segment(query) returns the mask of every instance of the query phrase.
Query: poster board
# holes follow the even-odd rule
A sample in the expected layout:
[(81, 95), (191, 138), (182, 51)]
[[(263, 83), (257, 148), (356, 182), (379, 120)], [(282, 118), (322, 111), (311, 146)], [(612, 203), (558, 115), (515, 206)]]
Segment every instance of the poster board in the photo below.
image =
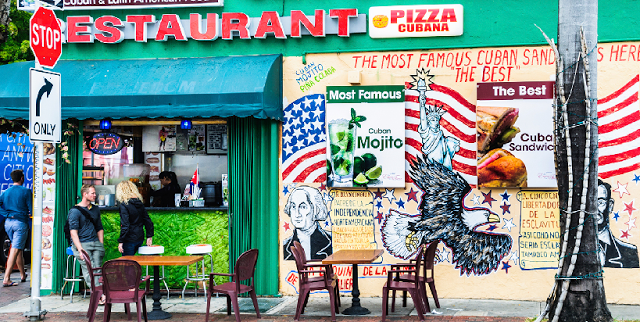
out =
[(142, 152), (176, 152), (176, 126), (172, 125), (170, 126), (143, 126), (143, 133)]
[(227, 154), (228, 145), (227, 132), (227, 124), (211, 124), (207, 125), (206, 132), (206, 154)]

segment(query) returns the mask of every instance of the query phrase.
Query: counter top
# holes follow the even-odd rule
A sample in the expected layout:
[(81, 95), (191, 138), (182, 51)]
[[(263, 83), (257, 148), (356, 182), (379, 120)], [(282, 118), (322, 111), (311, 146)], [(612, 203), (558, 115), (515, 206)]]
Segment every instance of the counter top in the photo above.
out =
[[(148, 211), (228, 211), (228, 207), (221, 206), (219, 207), (144, 207)], [(119, 207), (109, 207), (99, 206), (100, 211), (119, 211)]]

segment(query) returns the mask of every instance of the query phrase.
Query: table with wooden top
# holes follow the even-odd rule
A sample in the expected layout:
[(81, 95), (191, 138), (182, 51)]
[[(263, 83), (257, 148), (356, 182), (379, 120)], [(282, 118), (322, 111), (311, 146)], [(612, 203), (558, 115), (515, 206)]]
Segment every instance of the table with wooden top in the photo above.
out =
[(126, 259), (135, 261), (142, 266), (153, 266), (154, 277), (153, 286), (153, 310), (147, 314), (148, 320), (154, 320), (167, 319), (171, 317), (171, 314), (162, 310), (160, 301), (161, 297), (160, 292), (160, 285), (159, 266), (184, 266), (193, 264), (199, 261), (203, 260), (203, 256), (167, 256), (145, 255), (143, 256), (124, 256), (118, 259)]
[(358, 264), (370, 264), (380, 256), (382, 255), (383, 251), (382, 249), (361, 250), (348, 250), (344, 249), (336, 252), (322, 260), (322, 264), (352, 264), (352, 277), (353, 281), (352, 292), (352, 306), (344, 310), (341, 314), (350, 315), (363, 315), (371, 313), (369, 310), (361, 306), (359, 297), (360, 293), (358, 285)]

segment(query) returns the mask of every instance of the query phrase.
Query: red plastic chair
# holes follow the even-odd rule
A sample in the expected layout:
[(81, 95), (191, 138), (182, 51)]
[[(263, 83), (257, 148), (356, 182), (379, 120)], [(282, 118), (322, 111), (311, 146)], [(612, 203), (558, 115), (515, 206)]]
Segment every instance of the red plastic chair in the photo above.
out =
[[(295, 245), (290, 247), (290, 248), (295, 260), (299, 278), (299, 296), (294, 320), (299, 321), (300, 316), (304, 311), (304, 309), (307, 304), (310, 292), (317, 290), (327, 290), (329, 294), (332, 321), (336, 321), (335, 313), (338, 302), (335, 291), (337, 280), (332, 278), (333, 277), (331, 265), (323, 264), (306, 264), (306, 259), (303, 248), (301, 246), (299, 250)], [(309, 274), (323, 274), (319, 277), (310, 277)], [(322, 270), (313, 270), (309, 268), (322, 268)]]
[[(236, 262), (233, 274), (217, 273), (210, 273), (209, 278), (209, 288), (207, 294), (207, 304), (205, 322), (208, 322), (211, 298), (214, 293), (219, 293), (224, 294), (227, 298), (227, 315), (230, 315), (231, 303), (233, 306), (236, 322), (240, 322), (238, 299), (239, 294), (248, 292), (251, 296), (258, 320), (261, 316), (257, 301), (257, 297), (254, 288), (254, 275), (258, 254), (258, 249), (250, 249), (239, 256)], [(214, 276), (228, 276), (232, 278), (232, 281), (219, 285), (214, 284)], [(250, 279), (250, 285), (241, 284), (241, 282)]]
[[(388, 276), (387, 281), (383, 287), (382, 320), (384, 322), (385, 321), (388, 309), (388, 301), (389, 291), (404, 291), (409, 292), (416, 308), (416, 310), (421, 321), (425, 319), (424, 314), (425, 310), (423, 305), (423, 301), (420, 283), (420, 271), (422, 264), (424, 247), (420, 246), (417, 253), (416, 260), (414, 265), (408, 264), (396, 264), (391, 266), (392, 269), (388, 271)], [(399, 273), (406, 273), (413, 278), (411, 281), (403, 281), (399, 280)], [(392, 277), (395, 273), (396, 278)]]
[[(131, 260), (116, 259), (105, 262), (102, 268), (103, 284), (103, 292), (106, 298), (104, 321), (108, 322), (110, 319), (112, 304), (117, 303), (136, 303), (138, 322), (144, 317), (145, 322), (147, 321), (147, 315), (145, 297), (150, 287), (150, 275), (141, 280), (142, 272), (141, 266), (136, 262)], [(139, 290), (139, 286), (141, 282), (146, 282), (145, 290)]]
[[(102, 276), (102, 274), (96, 272), (101, 270), (101, 267), (93, 268), (88, 254), (86, 251), (82, 250), (80, 255), (82, 260), (85, 261), (90, 277), (91, 294), (90, 298), (89, 307), (87, 314), (88, 320), (89, 322), (93, 322), (95, 318), (95, 314), (99, 305), (99, 301), (103, 293), (103, 285), (96, 286), (94, 276)], [(125, 304), (125, 312), (128, 316), (128, 320), (131, 320), (131, 316), (130, 311), (129, 304)]]
[[(440, 306), (435, 285), (434, 277), (435, 255), (439, 242), (435, 241), (426, 246), (426, 250), (423, 254), (424, 258), (422, 275), (419, 276), (421, 291), (423, 298), (423, 304), (426, 310), (425, 314), (431, 311), (426, 290), (426, 285), (428, 284), (437, 308), (440, 308)], [(412, 281), (414, 277), (408, 274), (404, 274), (399, 276), (398, 280), (403, 281)], [(406, 307), (407, 292), (403, 292), (403, 307)], [(393, 292), (392, 307), (392, 312), (394, 311), (395, 301), (395, 292)], [(415, 263), (415, 259), (411, 259), (411, 263)]]
[[(334, 289), (336, 297), (337, 305), (339, 307), (341, 306), (338, 279), (338, 275), (334, 273), (333, 269), (333, 265), (324, 264), (325, 269), (328, 273), (328, 275), (331, 279), (336, 281)], [(322, 260), (320, 259), (307, 259), (307, 257), (304, 248), (298, 241), (294, 241), (293, 245), (301, 255), (300, 259), (301, 259), (303, 266), (309, 263), (320, 262), (321, 264)], [(322, 275), (317, 277), (309, 277), (310, 282), (323, 280), (324, 278)], [(306, 301), (305, 299), (305, 308), (308, 300), (308, 296)], [(304, 314), (304, 306), (301, 313)]]

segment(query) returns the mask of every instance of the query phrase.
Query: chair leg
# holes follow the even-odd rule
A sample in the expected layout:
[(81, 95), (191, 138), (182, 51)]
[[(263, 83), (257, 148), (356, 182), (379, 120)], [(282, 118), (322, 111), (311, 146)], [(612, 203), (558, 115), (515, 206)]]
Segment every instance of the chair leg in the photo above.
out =
[(437, 292), (435, 286), (435, 282), (429, 282), (429, 286), (435, 303), (437, 308), (440, 308), (439, 300), (438, 299)]
[(126, 312), (129, 321), (131, 321), (131, 315), (130, 304), (126, 303), (124, 305), (125, 314)]
[(231, 299), (230, 295), (226, 294), (227, 300), (227, 315), (230, 315), (231, 313)]
[(207, 294), (207, 300), (206, 309), (205, 322), (208, 322), (209, 317), (210, 305), (211, 298), (211, 294)]
[(331, 317), (331, 321), (336, 322), (336, 315), (335, 317), (336, 312), (335, 293), (333, 287), (329, 286), (328, 288), (330, 299)]
[(141, 300), (142, 304), (143, 315), (145, 322), (148, 322), (147, 312), (146, 305), (146, 300), (144, 296)]
[(240, 317), (239, 306), (238, 301), (237, 294), (231, 294), (230, 296), (233, 306), (234, 313), (236, 320), (236, 322), (241, 322)]
[(425, 314), (430, 312), (431, 311), (426, 290), (426, 286), (423, 282), (420, 286), (420, 288), (418, 291), (422, 297), (423, 303), (424, 312)]
[(403, 302), (402, 306), (405, 307), (407, 306), (407, 291), (403, 291)]
[(90, 298), (89, 309), (87, 313), (88, 320), (89, 322), (93, 322), (94, 321), (99, 299), (97, 295), (98, 295), (97, 292), (92, 292)]
[(297, 302), (296, 312), (294, 318), (295, 321), (299, 321), (300, 315), (302, 314), (304, 305), (305, 299), (308, 293), (308, 290), (304, 289), (299, 293), (298, 304)]
[(392, 297), (391, 312), (395, 312), (395, 308), (396, 294), (396, 290), (392, 290)]
[(142, 316), (141, 308), (141, 304), (140, 302), (136, 302), (137, 316), (138, 322), (141, 322)]
[(310, 290), (309, 292), (307, 292), (304, 302), (302, 309), (302, 312), (300, 313), (304, 314), (304, 311), (308, 303), (309, 298), (310, 294)]
[(113, 304), (108, 303), (104, 305), (106, 306), (105, 307), (103, 315), (103, 320), (104, 322), (108, 322), (110, 319), (111, 309), (111, 305)]
[(258, 305), (257, 298), (256, 294), (254, 290), (253, 290), (249, 292), (249, 293), (252, 299), (253, 304), (256, 311), (257, 317), (259, 319), (261, 319), (261, 316)]
[(423, 304), (421, 299), (421, 295), (419, 295), (419, 290), (415, 289), (409, 291), (418, 315), (420, 320), (424, 322), (425, 318), (423, 313), (424, 311)]
[(383, 287), (383, 294), (382, 313), (382, 322), (385, 322), (386, 317), (388, 308), (388, 300), (389, 290), (387, 287)]

